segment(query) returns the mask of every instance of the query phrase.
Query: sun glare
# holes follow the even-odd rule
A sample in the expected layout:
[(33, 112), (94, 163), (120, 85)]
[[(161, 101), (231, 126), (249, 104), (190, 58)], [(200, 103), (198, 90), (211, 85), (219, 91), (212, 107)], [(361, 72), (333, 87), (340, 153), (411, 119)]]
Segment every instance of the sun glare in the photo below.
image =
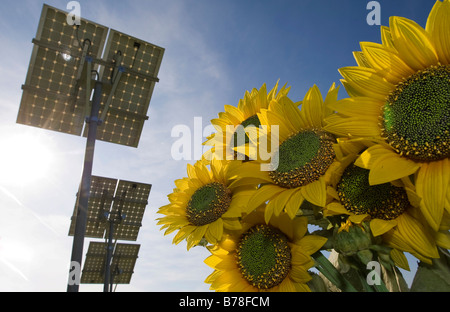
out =
[(54, 153), (51, 149), (49, 142), (36, 135), (28, 134), (14, 134), (0, 138), (0, 144), (1, 148), (0, 157), (0, 183), (3, 185), (27, 185), (38, 181), (46, 177), (52, 169), (54, 160)]

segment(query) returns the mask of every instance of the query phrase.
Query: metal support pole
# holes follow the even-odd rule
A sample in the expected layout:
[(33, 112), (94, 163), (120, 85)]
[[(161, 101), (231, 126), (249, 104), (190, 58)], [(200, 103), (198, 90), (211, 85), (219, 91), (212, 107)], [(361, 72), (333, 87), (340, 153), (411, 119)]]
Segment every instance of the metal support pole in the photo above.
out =
[(84, 166), (82, 176), (77, 204), (77, 211), (75, 229), (73, 241), (71, 261), (69, 273), (69, 278), (67, 290), (69, 292), (78, 292), (81, 272), (81, 265), (82, 261), (84, 240), (88, 213), (87, 212), (90, 189), (95, 145), (97, 133), (97, 127), (99, 123), (99, 118), (98, 120), (101, 99), (102, 95), (102, 83), (96, 80), (94, 94), (92, 103), (91, 114), (87, 121), (89, 125), (85, 154)]
[(113, 245), (112, 243), (113, 239), (114, 221), (110, 215), (109, 222), (109, 231), (107, 249), (107, 256), (105, 266), (105, 271), (104, 288), (104, 292), (108, 292), (110, 291), (109, 287), (111, 278), (111, 269), (110, 271), (113, 249)]

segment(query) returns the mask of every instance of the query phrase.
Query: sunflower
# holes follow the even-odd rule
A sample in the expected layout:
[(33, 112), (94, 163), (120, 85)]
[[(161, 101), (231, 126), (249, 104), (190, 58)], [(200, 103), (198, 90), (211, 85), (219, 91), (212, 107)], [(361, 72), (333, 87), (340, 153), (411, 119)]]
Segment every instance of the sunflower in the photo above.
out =
[(249, 138), (245, 133), (244, 138), (244, 142), (241, 142), (237, 132), (237, 127), (241, 126), (245, 128), (249, 126), (260, 127), (260, 122), (257, 115), (262, 109), (268, 108), (270, 102), (275, 101), (287, 95), (290, 89), (283, 86), (278, 92), (278, 81), (270, 92), (267, 92), (266, 84), (263, 84), (259, 90), (255, 88), (250, 91), (246, 91), (243, 99), (240, 99), (237, 107), (230, 105), (224, 105), (225, 112), (218, 113), (218, 118), (211, 120), (211, 123), (217, 132), (209, 136), (203, 144), (204, 145), (213, 147), (203, 155), (203, 159), (211, 160), (212, 158), (223, 159), (245, 159), (245, 152), (238, 155), (236, 149), (240, 143), (249, 143)]
[(374, 185), (369, 185), (369, 170), (356, 166), (354, 161), (358, 156), (354, 154), (350, 154), (339, 160), (341, 165), (332, 173), (341, 177), (327, 190), (333, 200), (327, 204), (324, 210), (324, 216), (337, 215), (348, 215), (348, 222), (359, 224), (366, 221), (370, 223), (370, 229), (374, 237), (382, 237), (383, 242), (393, 248), (391, 255), (398, 266), (408, 269), (408, 265), (405, 257), (401, 252), (408, 252), (426, 263), (431, 263), (431, 258), (439, 258), (437, 245), (445, 248), (449, 248), (448, 233), (440, 233), (439, 239), (442, 244), (437, 244), (438, 237), (426, 222), (421, 222), (420, 209), (417, 207), (420, 201), (411, 182), (406, 179)]
[(413, 175), (417, 195), (421, 198), (420, 208), (424, 217), (435, 231), (439, 229), (445, 210), (450, 213), (450, 164), (449, 160), (450, 150), (450, 0), (436, 1), (429, 15), (425, 29), (412, 20), (395, 16), (390, 18), (389, 27), (381, 26), (381, 34), (382, 44), (361, 41), (361, 51), (354, 53), (358, 66), (343, 67), (339, 70), (343, 78), (342, 82), (351, 97), (332, 104), (328, 107), (338, 112), (327, 120), (328, 124), (324, 129), (337, 135), (369, 138), (380, 143), (366, 150), (360, 157), (359, 165), (370, 170), (369, 179), (370, 184), (381, 184)]
[(211, 285), (210, 289), (218, 291), (274, 291), (288, 292), (295, 291), (310, 291), (306, 283), (312, 279), (307, 270), (315, 264), (310, 256), (321, 248), (327, 239), (319, 236), (311, 235), (305, 235), (307, 231), (307, 220), (304, 216), (292, 220), (286, 214), (282, 214), (278, 217), (272, 218), (269, 224), (265, 223), (262, 210), (258, 209), (244, 219), (242, 230), (230, 236), (217, 245), (208, 247), (212, 255), (208, 257), (204, 262), (215, 271), (204, 281)]
[(213, 245), (222, 239), (224, 230), (235, 230), (240, 228), (239, 218), (241, 214), (242, 207), (246, 205), (248, 198), (248, 188), (237, 188), (230, 187), (231, 181), (228, 173), (231, 163), (224, 160), (213, 160), (209, 165), (204, 161), (198, 161), (193, 165), (188, 164), (187, 171), (188, 177), (174, 181), (177, 188), (167, 197), (171, 203), (158, 209), (158, 213), (166, 216), (159, 218), (158, 225), (162, 225), (161, 230), (166, 228), (165, 235), (178, 231), (172, 242), (176, 245), (186, 238), (188, 249), (199, 244), (202, 238)]
[[(272, 146), (271, 155), (268, 161), (260, 157), (251, 162), (243, 162), (233, 170), (236, 180), (233, 185), (262, 185), (250, 199), (246, 213), (250, 212), (265, 202), (269, 201), (265, 213), (266, 222), (274, 215), (278, 216), (284, 209), (293, 219), (304, 200), (316, 206), (323, 207), (326, 203), (326, 187), (331, 178), (329, 174), (336, 165), (333, 145), (335, 141), (334, 136), (323, 130), (323, 118), (332, 112), (325, 108), (330, 103), (336, 101), (338, 90), (333, 83), (324, 101), (318, 87), (314, 85), (306, 94), (301, 105), (301, 111), (296, 103), (285, 97), (276, 102), (271, 102), (268, 109), (261, 111), (258, 116), (262, 126), (267, 128), (260, 129), (259, 142), (270, 141), (267, 146)], [(263, 169), (263, 165), (268, 165), (269, 170)], [(277, 135), (273, 136), (276, 131)], [(268, 164), (269, 160), (272, 165)]]

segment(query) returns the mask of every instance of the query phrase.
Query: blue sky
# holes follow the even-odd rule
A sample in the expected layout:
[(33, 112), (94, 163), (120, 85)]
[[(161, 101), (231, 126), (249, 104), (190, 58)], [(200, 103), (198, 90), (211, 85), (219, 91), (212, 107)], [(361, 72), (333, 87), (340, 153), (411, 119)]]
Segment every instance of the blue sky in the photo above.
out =
[[(193, 128), (194, 117), (202, 117), (204, 126), (222, 110), (225, 104), (236, 105), (247, 89), (260, 88), (264, 82), (271, 89), (277, 81), (291, 86), (290, 98), (299, 101), (313, 84), (317, 84), (324, 96), (333, 82), (339, 84), (338, 68), (355, 64), (351, 51), (359, 50), (359, 41), (380, 42), (379, 26), (369, 26), (366, 21), (368, 0), (321, 1), (226, 0), (202, 0), (102, 1), (80, 1), (82, 17), (165, 48), (165, 54), (148, 114), (150, 118), (146, 123), (137, 149), (97, 141), (93, 174), (101, 176), (154, 184), (137, 243), (142, 245), (131, 285), (117, 287), (117, 291), (208, 291), (208, 286), (202, 282), (212, 272), (202, 261), (209, 255), (203, 248), (195, 248), (187, 252), (184, 244), (171, 245), (172, 236), (164, 237), (156, 225), (156, 210), (167, 203), (166, 195), (172, 192), (173, 180), (186, 176), (186, 162), (171, 159), (170, 148), (175, 139), (171, 137), (171, 129), (180, 123)], [(0, 291), (66, 291), (72, 238), (67, 235), (83, 164), (85, 142), (83, 138), (15, 124), (21, 97), (21, 87), (24, 83), (43, 1), (18, 0), (3, 3), (0, 12), (0, 73), (0, 143), (2, 147), (0, 159), (0, 261)], [(434, 1), (381, 0), (381, 25), (388, 25), (389, 16), (398, 15), (413, 19), (423, 26)], [(65, 10), (68, 1), (48, 0), (47, 4)], [(81, 285), (80, 291), (102, 291), (102, 286)], [(341, 86), (340, 98), (347, 96)], [(415, 268), (415, 260), (410, 260), (410, 266)], [(33, 150), (34, 142), (41, 147)], [(86, 239), (86, 249), (91, 239)], [(43, 170), (35, 172), (36, 167)]]

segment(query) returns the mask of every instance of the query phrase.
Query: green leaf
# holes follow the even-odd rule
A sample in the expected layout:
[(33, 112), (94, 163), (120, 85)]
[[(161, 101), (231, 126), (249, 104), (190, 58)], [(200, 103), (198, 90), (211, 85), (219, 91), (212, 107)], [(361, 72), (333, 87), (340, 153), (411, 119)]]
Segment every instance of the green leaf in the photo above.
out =
[(349, 281), (342, 275), (324, 255), (320, 252), (317, 252), (311, 256), (315, 259), (315, 265), (318, 270), (333, 284), (344, 292), (355, 292), (357, 291)]
[(432, 259), (432, 265), (420, 262), (410, 290), (412, 292), (450, 292), (450, 254), (445, 250), (439, 249), (440, 259)]

